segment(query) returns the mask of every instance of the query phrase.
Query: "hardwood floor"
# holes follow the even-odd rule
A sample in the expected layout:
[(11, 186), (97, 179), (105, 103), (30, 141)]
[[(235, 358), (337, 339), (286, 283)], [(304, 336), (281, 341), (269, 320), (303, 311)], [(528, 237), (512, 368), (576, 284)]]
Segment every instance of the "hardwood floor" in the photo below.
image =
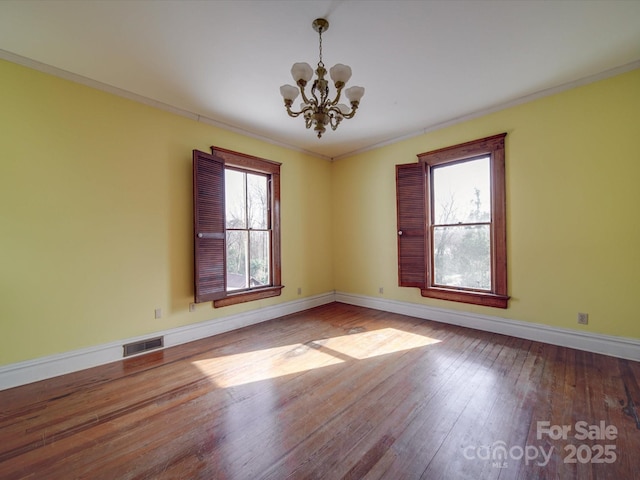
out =
[(256, 326), (96, 368), (0, 392), (0, 478), (5, 479), (300, 479), (632, 479), (640, 466), (640, 363), (342, 304), (335, 303)]

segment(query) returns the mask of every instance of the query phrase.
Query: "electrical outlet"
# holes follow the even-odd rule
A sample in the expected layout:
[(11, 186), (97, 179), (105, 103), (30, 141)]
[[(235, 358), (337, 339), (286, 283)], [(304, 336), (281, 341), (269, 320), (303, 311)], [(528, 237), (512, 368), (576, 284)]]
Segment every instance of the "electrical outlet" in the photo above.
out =
[(301, 295), (302, 291), (301, 287), (298, 287), (297, 290), (297, 294), (300, 295)]
[(383, 287), (379, 287), (379, 294), (384, 294), (384, 289)]
[(578, 313), (577, 318), (577, 322), (578, 324), (587, 325), (588, 323), (588, 314), (586, 313)]
[(194, 303), (190, 303), (189, 306), (189, 312), (194, 312), (196, 309), (196, 304)]
[(156, 308), (154, 312), (155, 318), (156, 319), (160, 319), (162, 316), (162, 309), (160, 308)]

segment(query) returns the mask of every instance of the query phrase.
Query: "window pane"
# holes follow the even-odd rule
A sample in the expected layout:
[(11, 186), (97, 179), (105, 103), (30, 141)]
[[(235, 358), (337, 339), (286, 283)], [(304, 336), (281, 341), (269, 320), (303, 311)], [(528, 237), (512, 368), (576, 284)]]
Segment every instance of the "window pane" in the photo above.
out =
[(267, 179), (264, 175), (247, 174), (247, 183), (248, 219), (250, 228), (259, 229), (264, 229), (268, 228), (268, 208), (267, 185)]
[(486, 157), (478, 159), (455, 164), (432, 168), (433, 182), (434, 224), (448, 224), (486, 222), (491, 221), (490, 157)]
[(226, 220), (226, 228), (246, 228), (246, 206), (245, 183), (245, 175), (243, 172), (227, 169), (225, 171), (225, 198)]
[(251, 287), (270, 285), (270, 234), (266, 231), (250, 231), (250, 277)]
[(227, 231), (227, 291), (248, 288), (249, 284), (248, 279), (248, 236), (247, 231)]
[(439, 285), (486, 290), (491, 290), (490, 225), (485, 225), (472, 226), (434, 227), (434, 256), (435, 284)]

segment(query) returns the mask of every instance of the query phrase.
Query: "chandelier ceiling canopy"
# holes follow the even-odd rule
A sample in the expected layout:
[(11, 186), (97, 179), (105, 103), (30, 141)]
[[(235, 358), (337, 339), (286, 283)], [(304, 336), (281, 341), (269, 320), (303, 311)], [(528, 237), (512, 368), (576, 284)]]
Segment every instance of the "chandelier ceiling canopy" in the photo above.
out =
[[(322, 59), (322, 33), (328, 30), (329, 23), (326, 19), (318, 18), (312, 24), (313, 28), (319, 35), (319, 61), (315, 70), (316, 76), (312, 83), (309, 95), (304, 91), (306, 86), (313, 76), (313, 68), (306, 62), (294, 63), (291, 69), (292, 76), (297, 86), (287, 84), (280, 87), (280, 92), (284, 99), (284, 104), (288, 114), (292, 117), (303, 116), (307, 129), (313, 125), (319, 139), (329, 124), (334, 131), (343, 119), (353, 118), (365, 91), (363, 87), (352, 86), (344, 90), (345, 95), (350, 103), (350, 107), (343, 103), (339, 103), (344, 87), (351, 77), (352, 73), (350, 66), (337, 64), (329, 69), (329, 74), (334, 84), (336, 92), (334, 99), (329, 98), (329, 81), (324, 78), (327, 72)], [(291, 109), (293, 102), (300, 93), (302, 97), (302, 101), (299, 112)]]

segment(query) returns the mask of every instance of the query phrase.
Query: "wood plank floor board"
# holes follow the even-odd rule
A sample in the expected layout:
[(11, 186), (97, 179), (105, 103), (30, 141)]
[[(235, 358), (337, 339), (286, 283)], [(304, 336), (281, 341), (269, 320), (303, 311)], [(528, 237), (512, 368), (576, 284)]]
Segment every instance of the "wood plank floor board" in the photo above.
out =
[(501, 349), (501, 345), (495, 345), (479, 340), (470, 347), (465, 348), (455, 347), (453, 352), (466, 352), (467, 356), (456, 370), (447, 374), (441, 388), (432, 388), (436, 393), (417, 410), (415, 417), (399, 437), (396, 450), (399, 454), (384, 474), (391, 478), (409, 474), (406, 466), (411, 465), (413, 470), (410, 474), (415, 478), (419, 478), (432, 462), (434, 457), (441, 447), (442, 443), (458, 420), (461, 413), (473, 398), (485, 393), (482, 387), (490, 374), (488, 367), (493, 364)]
[[(620, 390), (624, 391), (624, 377), (623, 368), (624, 363), (617, 359), (605, 357), (603, 359), (607, 364), (605, 368), (604, 390), (605, 394), (604, 403), (606, 407), (609, 419), (608, 423), (612, 425), (622, 425), (631, 420), (624, 412), (625, 402), (626, 398), (618, 398), (612, 393)], [(632, 465), (632, 460), (634, 456), (634, 452), (622, 451), (620, 449), (633, 444), (633, 436), (640, 434), (640, 429), (633, 430), (629, 429), (619, 429), (620, 441), (613, 442), (616, 444), (617, 463), (625, 471), (632, 471), (633, 468), (637, 468), (637, 464)]]
[[(323, 459), (323, 465), (327, 464), (327, 457), (322, 455), (329, 446), (333, 450), (332, 455), (344, 454), (350, 443), (356, 442), (379, 422), (375, 419), (383, 420), (387, 413), (387, 409), (393, 409), (395, 402), (380, 403), (378, 399), (385, 398), (393, 400), (394, 391), (407, 381), (397, 373), (415, 361), (411, 357), (411, 353), (405, 353), (402, 357), (393, 362), (388, 362), (382, 357), (369, 364), (369, 369), (359, 371), (356, 377), (351, 372), (347, 378), (336, 377), (335, 389), (329, 392), (328, 401), (333, 403), (338, 402), (353, 406), (342, 411), (337, 410), (335, 414), (320, 426), (329, 438), (333, 437), (333, 442), (324, 442), (325, 450), (321, 444), (315, 454), (306, 461), (305, 468), (310, 468), (316, 458)], [(356, 391), (358, 396), (365, 392), (366, 402), (358, 402), (356, 397), (353, 402), (346, 402), (338, 396), (347, 390)], [(311, 446), (299, 444), (297, 449), (307, 449)], [(347, 444), (343, 447), (340, 443), (346, 439)], [(397, 403), (405, 403), (409, 400), (405, 397), (403, 402)], [(364, 380), (367, 384), (359, 384)], [(302, 440), (317, 440), (311, 438)]]
[[(353, 306), (335, 303), (217, 336), (76, 373), (0, 392), (0, 478), (5, 479), (273, 479), (540, 479), (633, 478), (640, 466), (640, 431), (635, 420), (640, 399), (639, 363)], [(567, 439), (538, 438), (537, 421), (574, 427), (580, 420), (617, 426), (619, 434), (615, 440), (577, 440), (573, 430)], [(480, 458), (479, 446), (494, 446), (499, 440), (508, 448), (554, 448), (546, 466), (511, 456), (500, 466), (491, 458)], [(582, 448), (583, 456), (606, 444), (614, 445), (618, 456), (614, 463), (565, 462), (566, 448)]]
[[(476, 468), (468, 469), (468, 460), (461, 455), (458, 442), (447, 440), (454, 438), (462, 438), (467, 445), (483, 445), (487, 443), (486, 437), (497, 430), (501, 432), (499, 420), (505, 411), (506, 399), (498, 382), (507, 381), (505, 373), (510, 372), (516, 375), (518, 368), (510, 343), (500, 343), (495, 344), (494, 348), (499, 348), (493, 362), (489, 367), (487, 376), (478, 384), (473, 386), (471, 400), (460, 413), (447, 435), (446, 439), (420, 478), (446, 478), (454, 473), (457, 478), (476, 478), (479, 472)], [(501, 412), (496, 416), (491, 414), (496, 408)], [(491, 475), (499, 472), (486, 472)], [(503, 340), (508, 337), (499, 337)]]
[[(410, 423), (423, 406), (429, 404), (423, 384), (415, 381), (407, 382), (407, 375), (414, 380), (419, 379), (421, 374), (428, 374), (430, 366), (435, 372), (436, 366), (417, 363), (420, 358), (408, 352), (404, 357), (402, 363), (396, 361), (400, 367), (388, 372), (378, 369), (375, 373), (378, 384), (367, 395), (367, 403), (361, 402), (357, 405), (356, 412), (347, 411), (322, 427), (331, 435), (333, 431), (339, 439), (336, 452), (347, 458), (359, 458), (358, 452), (372, 452), (385, 453), (380, 450), (380, 439), (388, 440), (397, 434), (397, 427)], [(311, 465), (315, 459), (318, 469), (327, 469), (325, 456), (316, 454), (308, 460)], [(436, 391), (437, 387), (430, 383), (428, 391)], [(404, 375), (398, 375), (399, 371), (404, 371)], [(341, 457), (335, 460), (345, 462)], [(380, 430), (373, 434), (373, 429)], [(368, 455), (370, 462), (372, 455)], [(414, 371), (416, 375), (409, 374)], [(358, 417), (354, 418), (357, 412)]]
[[(434, 424), (439, 420), (438, 411), (438, 406), (432, 403), (440, 394), (445, 399), (448, 392), (441, 390), (461, 367), (465, 356), (474, 351), (470, 346), (479, 343), (477, 339), (467, 338), (464, 343), (459, 343), (455, 349), (450, 348), (438, 351), (436, 363), (426, 356), (421, 357), (423, 361), (414, 363), (411, 369), (406, 371), (405, 375), (412, 380), (411, 384), (414, 388), (405, 398), (394, 407), (393, 414), (388, 416), (386, 422), (376, 425), (376, 430), (368, 440), (369, 447), (378, 438), (408, 437), (411, 433), (409, 428), (424, 425)], [(412, 451), (408, 448), (404, 448), (398, 443), (394, 443), (378, 460), (364, 478), (393, 478), (395, 465), (407, 464)], [(424, 463), (415, 460), (417, 476), (424, 468)], [(418, 455), (414, 454), (413, 459)]]
[[(556, 358), (558, 370), (563, 371), (559, 375), (553, 376), (548, 375), (547, 367), (549, 358), (555, 355), (556, 350), (555, 346), (532, 343), (530, 353), (528, 365), (523, 366), (518, 385), (521, 392), (522, 408), (529, 416), (529, 421), (523, 418), (515, 424), (514, 433), (506, 444), (510, 446), (517, 445), (534, 446), (549, 451), (549, 446), (546, 440), (538, 440), (537, 435), (537, 419), (561, 418), (565, 410), (563, 405), (559, 405), (559, 416), (554, 416), (551, 412), (551, 406), (562, 402), (566, 395), (551, 381), (565, 378), (564, 368), (567, 364), (563, 358)], [(537, 458), (528, 463), (524, 462), (520, 463), (517, 469), (507, 471), (507, 473), (499, 478), (547, 478), (551, 479), (558, 478), (554, 462), (540, 468), (539, 463), (544, 462), (544, 458)], [(524, 435), (522, 441), (516, 436), (516, 432)], [(566, 350), (560, 349), (561, 353)]]
[[(523, 424), (528, 426), (531, 413), (527, 405), (530, 381), (528, 368), (526, 381), (519, 383), (528, 360), (532, 358), (529, 351), (530, 342), (514, 339), (504, 345), (494, 366), (499, 382), (494, 381), (481, 393), (475, 394), (450, 432), (451, 438), (459, 438), (461, 443), (466, 446), (476, 446), (489, 445), (499, 439), (495, 436), (510, 429), (505, 429), (504, 420), (513, 421), (509, 415), (509, 404), (514, 411), (516, 404), (520, 407), (517, 411), (520, 417), (524, 418)], [(460, 454), (460, 446), (454, 442), (448, 442), (438, 451), (438, 463), (432, 463), (422, 476), (429, 479), (438, 474), (443, 478), (477, 478), (479, 473), (477, 467), (464, 456)], [(519, 422), (512, 422), (512, 428), (509, 438), (501, 439), (509, 444), (522, 433), (515, 435), (512, 433), (522, 428)], [(499, 473), (493, 466), (488, 465), (482, 475), (488, 478)], [(476, 449), (469, 452), (474, 454)], [(435, 471), (437, 465), (439, 470)]]

